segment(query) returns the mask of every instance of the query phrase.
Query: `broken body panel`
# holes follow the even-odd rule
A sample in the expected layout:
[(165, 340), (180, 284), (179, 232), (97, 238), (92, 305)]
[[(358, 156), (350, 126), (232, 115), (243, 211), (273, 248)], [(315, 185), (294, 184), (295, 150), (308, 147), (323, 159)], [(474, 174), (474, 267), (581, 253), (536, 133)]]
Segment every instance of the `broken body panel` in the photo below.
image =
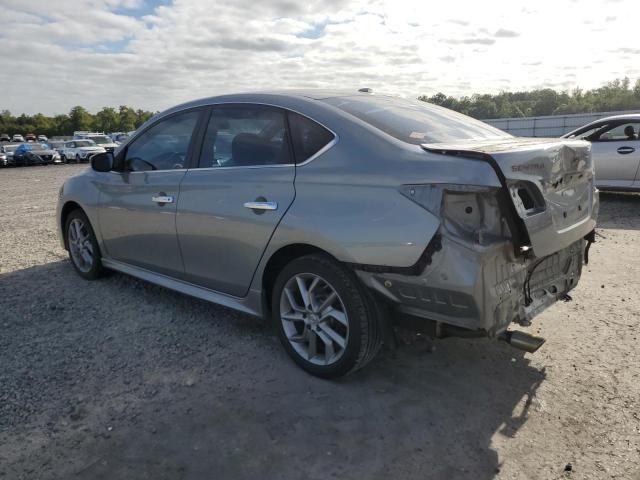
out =
[(405, 185), (400, 192), (439, 217), (441, 224), (430, 245), (431, 249), (426, 267), (415, 276), (360, 268), (358, 275), (368, 285), (396, 305), (397, 311), (449, 325), (482, 332), (493, 337), (505, 331), (512, 321), (527, 325), (532, 318), (559, 299), (566, 299), (568, 292), (576, 286), (581, 274), (586, 239), (595, 227), (598, 208), (598, 196), (595, 188), (589, 143), (538, 139), (501, 139), (495, 141), (476, 143), (422, 145), (427, 152), (452, 156), (451, 160), (474, 158), (492, 165), (502, 186), (498, 188), (451, 185)]

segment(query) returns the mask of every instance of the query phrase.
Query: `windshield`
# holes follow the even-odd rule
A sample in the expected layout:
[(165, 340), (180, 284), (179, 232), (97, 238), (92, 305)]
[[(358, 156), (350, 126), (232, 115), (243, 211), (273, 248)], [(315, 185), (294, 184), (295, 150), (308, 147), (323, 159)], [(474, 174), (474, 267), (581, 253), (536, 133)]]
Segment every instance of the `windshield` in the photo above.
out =
[(352, 97), (336, 97), (324, 99), (325, 102), (337, 107), (346, 112), (398, 139), (411, 144), (436, 143), (481, 139), (511, 138), (509, 134), (480, 121), (459, 113), (429, 103), (416, 100), (409, 100), (386, 96), (357, 96)]
[(88, 137), (97, 144), (108, 144), (112, 143), (112, 139), (106, 136), (90, 136), (92, 137)]
[(92, 140), (77, 140), (75, 141), (76, 147), (87, 147), (96, 146), (96, 143)]

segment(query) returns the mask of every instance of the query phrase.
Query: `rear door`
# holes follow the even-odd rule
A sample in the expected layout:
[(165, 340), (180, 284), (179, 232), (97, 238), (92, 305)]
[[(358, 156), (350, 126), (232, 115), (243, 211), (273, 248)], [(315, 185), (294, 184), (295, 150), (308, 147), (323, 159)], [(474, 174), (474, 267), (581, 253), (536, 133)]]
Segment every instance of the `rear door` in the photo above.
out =
[(204, 287), (234, 296), (244, 296), (248, 291), (253, 275), (273, 232), (295, 197), (294, 183), (295, 166), (285, 110), (269, 106), (249, 104), (224, 104), (212, 108), (198, 161), (186, 174), (182, 181), (177, 216), (177, 229), (187, 280)]

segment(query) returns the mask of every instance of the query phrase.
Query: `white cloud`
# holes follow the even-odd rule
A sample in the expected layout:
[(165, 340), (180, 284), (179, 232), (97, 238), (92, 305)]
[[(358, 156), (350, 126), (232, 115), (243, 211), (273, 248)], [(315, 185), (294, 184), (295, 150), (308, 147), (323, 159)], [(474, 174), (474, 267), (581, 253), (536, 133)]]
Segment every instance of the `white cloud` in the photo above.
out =
[(0, 33), (2, 106), (16, 113), (60, 113), (79, 103), (91, 109), (125, 104), (148, 109), (161, 109), (192, 98), (242, 90), (291, 87), (357, 88), (367, 86), (408, 96), (443, 92), (456, 95), (549, 86), (554, 88), (593, 87), (621, 75), (640, 76), (636, 47), (627, 33), (635, 30), (634, 0), (565, 2), (541, 0), (536, 3), (462, 0), (437, 4), (405, 0), (281, 0), (212, 2), (208, 0), (180, 0), (150, 9), (143, 0), (80, 0), (55, 2), (40, 0), (3, 0), (3, 27)]

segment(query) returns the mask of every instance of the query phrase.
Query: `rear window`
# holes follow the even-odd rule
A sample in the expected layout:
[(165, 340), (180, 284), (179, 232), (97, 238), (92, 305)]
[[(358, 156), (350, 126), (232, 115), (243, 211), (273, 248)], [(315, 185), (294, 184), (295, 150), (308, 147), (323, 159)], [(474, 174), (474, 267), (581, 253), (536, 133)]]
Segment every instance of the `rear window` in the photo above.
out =
[(434, 143), (444, 143), (456, 141), (483, 139), (510, 138), (509, 134), (478, 120), (442, 107), (416, 100), (409, 100), (385, 96), (358, 96), (356, 97), (336, 97), (324, 99), (324, 101), (354, 116), (380, 130), (402, 141), (413, 144)]

